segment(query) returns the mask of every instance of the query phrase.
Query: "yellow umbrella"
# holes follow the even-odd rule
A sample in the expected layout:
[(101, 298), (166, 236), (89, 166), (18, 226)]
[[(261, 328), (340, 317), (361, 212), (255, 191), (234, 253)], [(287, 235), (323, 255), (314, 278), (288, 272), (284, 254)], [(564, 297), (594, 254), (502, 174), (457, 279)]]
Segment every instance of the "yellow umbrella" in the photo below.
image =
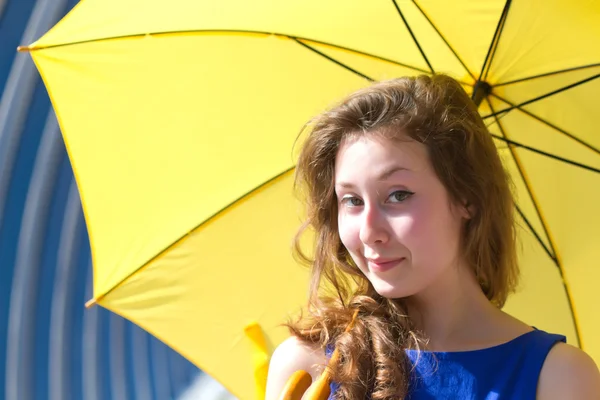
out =
[(290, 242), (302, 214), (292, 195), (293, 143), (304, 122), (336, 100), (376, 79), (444, 71), (462, 81), (477, 103), (516, 182), (521, 226), (523, 285), (506, 309), (537, 327), (566, 334), (571, 343), (579, 344), (600, 363), (599, 277), (600, 138), (595, 120), (600, 113), (600, 45), (599, 2), (466, 0), (389, 1), (309, 0), (298, 1), (84, 0), (41, 39), (22, 50), (29, 50), (46, 84), (61, 127), (81, 195), (90, 236), (94, 269), (94, 301), (140, 325), (215, 377), (239, 398), (261, 397), (270, 352), (288, 333), (278, 325), (303, 305), (307, 294), (306, 273), (291, 257)]

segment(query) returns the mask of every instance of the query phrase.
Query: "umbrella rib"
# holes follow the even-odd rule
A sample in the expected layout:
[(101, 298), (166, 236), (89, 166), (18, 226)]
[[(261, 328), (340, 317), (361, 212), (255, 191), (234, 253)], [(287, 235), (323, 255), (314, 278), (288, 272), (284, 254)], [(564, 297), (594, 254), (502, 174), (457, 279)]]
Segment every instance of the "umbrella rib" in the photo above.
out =
[(556, 259), (552, 252), (546, 245), (539, 234), (535, 229), (529, 220), (521, 209), (515, 201), (515, 206), (519, 214), (526, 224), (529, 229), (535, 237), (538, 242), (542, 247), (550, 259), (556, 264)]
[(313, 47), (305, 43), (298, 39), (293, 39), (302, 46), (321, 56), (334, 63), (361, 77), (365, 78), (369, 81), (374, 82), (374, 79), (345, 64), (324, 53)]
[(600, 154), (600, 150), (591, 144), (586, 142), (578, 137), (551, 123), (529, 111), (526, 110), (519, 106), (517, 106), (513, 103), (492, 92), (491, 95), (517, 109), (527, 115), (568, 137), (573, 140), (587, 148), (599, 154)]
[(524, 82), (531, 80), (557, 75), (565, 73), (587, 69), (591, 68), (600, 67), (600, 63), (592, 64), (564, 69), (531, 76), (509, 81), (494, 84), (494, 87), (506, 86), (509, 85)]
[[(519, 147), (530, 151), (550, 158), (571, 165), (596, 173), (600, 173), (600, 169), (582, 163), (558, 156), (554, 154), (550, 153), (544, 151), (507, 138), (499, 135), (491, 134), (491, 136), (506, 143), (515, 147)], [(500, 126), (499, 121), (498, 124)]]
[(419, 5), (416, 0), (412, 0), (413, 3), (421, 13), (442, 40), (453, 54), (463, 67), (468, 74), (475, 80), (477, 80), (475, 76), (469, 69), (466, 64), (462, 59), (444, 36), (429, 17)]
[(389, 59), (361, 51), (342, 46), (337, 45), (330, 43), (322, 41), (300, 37), (294, 36), (289, 36), (281, 35), (287, 38), (292, 40), (306, 42), (310, 42), (346, 51), (364, 56), (395, 65), (406, 68), (411, 69), (418, 72), (424, 73), (428, 73), (430, 72), (421, 68)]
[[(556, 251), (555, 247), (550, 239), (549, 231), (537, 203), (530, 184), (521, 165), (518, 155), (514, 151), (514, 147), (510, 145), (515, 142), (509, 139), (502, 125), (498, 119), (496, 122), (502, 135), (503, 136), (491, 135), (509, 144), (508, 148), (511, 154), (512, 158), (516, 165), (522, 180), (523, 180), (529, 196), (534, 205), (538, 217), (541, 222), (546, 236), (549, 240), (551, 253), (554, 254), (553, 260), (557, 261), (556, 256)], [(490, 101), (486, 98), (489, 107), (493, 110), (493, 106)], [(523, 145), (518, 147), (524, 147)]]
[(498, 44), (502, 33), (511, 3), (511, 0), (507, 0), (504, 7), (497, 26), (489, 48), (484, 61), (480, 75), (480, 80), (484, 81), (487, 77), (489, 71), (491, 67), (492, 61), (497, 49)]
[[(513, 147), (509, 146), (509, 150), (527, 190), (543, 228), (545, 234), (549, 242), (550, 250), (554, 257), (551, 257), (558, 270), (569, 305), (572, 319), (574, 326), (576, 335), (579, 345), (583, 347), (581, 337), (578, 319), (574, 310), (572, 295), (565, 278), (564, 268), (548, 226), (542, 214), (541, 209), (537, 202), (530, 183), (521, 164), (518, 156), (514, 151)], [(498, 126), (502, 134), (507, 140), (509, 140), (499, 120), (496, 118)], [(493, 106), (490, 100), (486, 97), (487, 104), (493, 112)]]
[(140, 38), (147, 36), (154, 36), (156, 37), (176, 34), (199, 33), (233, 33), (272, 36), (271, 35), (293, 40), (301, 40), (327, 46), (365, 56), (371, 58), (389, 63), (423, 73), (427, 73), (431, 72), (422, 68), (403, 63), (390, 59), (372, 54), (362, 51), (331, 43), (314, 39), (271, 32), (263, 31), (235, 30), (184, 30), (180, 31), (174, 31), (156, 32), (140, 34), (136, 34), (99, 38), (86, 40), (75, 42), (71, 42), (45, 46), (35, 47), (31, 48), (26, 46), (19, 47), (19, 51), (29, 51), (29, 52), (47, 49), (107, 41), (123, 39)]
[(482, 117), (483, 119), (487, 119), (493, 117), (506, 113), (516, 108), (522, 107), (530, 104), (544, 99), (550, 97), (554, 95), (581, 85), (588, 82), (600, 77), (600, 73), (590, 77), (558, 89), (548, 93), (526, 101), (516, 105), (513, 105), (504, 109), (492, 113)]
[(270, 184), (294, 170), (295, 166), (289, 168), (263, 182), (256, 187), (250, 190), (211, 215), (189, 231), (185, 233), (163, 249), (159, 251), (155, 255), (151, 257), (139, 267), (124, 277), (112, 287), (102, 294), (86, 302), (85, 306), (90, 307), (96, 304), (120, 286), (130, 278), (166, 252), (179, 242), (198, 229), (207, 224), (225, 211), (253, 193)]
[(404, 23), (412, 38), (414, 42), (418, 48), (422, 56), (429, 68), (431, 73), (435, 73), (434, 69), (429, 61), (415, 35), (398, 5), (396, 1), (397, 0), (392, 0), (393, 3), (396, 9)]

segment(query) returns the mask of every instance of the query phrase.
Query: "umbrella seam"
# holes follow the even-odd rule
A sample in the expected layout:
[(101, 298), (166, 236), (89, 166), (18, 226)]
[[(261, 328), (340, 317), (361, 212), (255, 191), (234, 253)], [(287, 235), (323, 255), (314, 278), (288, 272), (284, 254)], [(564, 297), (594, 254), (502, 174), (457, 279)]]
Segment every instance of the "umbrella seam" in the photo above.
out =
[[(376, 80), (366, 75), (342, 62), (323, 52), (303, 42), (303, 40), (294, 38), (298, 43), (331, 61), (340, 66), (374, 83)], [(470, 83), (459, 80), (460, 83), (466, 86), (472, 86)], [(430, 72), (424, 71), (419, 71), (427, 74)], [(404, 67), (409, 68), (413, 67), (402, 65)], [(400, 64), (395, 63), (399, 66)]]
[(304, 43), (300, 40), (294, 39), (297, 43), (306, 48), (317, 54), (334, 63), (361, 77), (365, 78), (369, 81), (374, 82), (374, 79), (347, 65), (320, 51)]
[(87, 302), (85, 306), (88, 308), (96, 304), (127, 281), (133, 276), (142, 270), (148, 265), (183, 240), (189, 235), (203, 226), (209, 223), (228, 209), (254, 193), (279, 179), (294, 170), (296, 166), (293, 166), (265, 181), (229, 203), (225, 206), (208, 217), (196, 226), (175, 240), (170, 244), (153, 256), (137, 268), (128, 274), (120, 280), (113, 286), (104, 292), (94, 297)]
[(497, 26), (495, 31), (483, 64), (479, 79), (484, 80), (486, 79), (492, 64), (493, 58), (496, 52), (508, 15), (511, 3), (511, 0), (507, 0), (504, 7)]
[(568, 68), (544, 73), (530, 76), (509, 81), (499, 83), (495, 83), (494, 86), (495, 87), (505, 86), (513, 84), (550, 76), (565, 73), (586, 69), (591, 68), (599, 67), (600, 63), (590, 64), (581, 66)]
[(576, 136), (536, 115), (533, 113), (513, 103), (494, 93), (491, 93), (491, 95), (504, 102), (516, 108), (516, 109), (546, 125), (553, 129), (554, 129), (580, 144), (593, 151), (600, 154), (600, 149), (599, 149)]
[(473, 80), (477, 80), (473, 72), (469, 70), (466, 64), (450, 44), (448, 40), (441, 33), (433, 22), (429, 17), (419, 5), (416, 0), (412, 0), (413, 3), (421, 13), (423, 16), (429, 23), (439, 36), (463, 67), (468, 74), (470, 75)]
[[(508, 148), (514, 161), (516, 165), (520, 175), (525, 185), (530, 198), (534, 205), (537, 215), (541, 222), (547, 239), (548, 239), (550, 245), (550, 249), (553, 256), (552, 259), (557, 263), (557, 256), (555, 247), (550, 237), (548, 228), (541, 213), (540, 207), (538, 205), (527, 177), (525, 174), (524, 168), (522, 166), (519, 158), (515, 152), (513, 147), (507, 142), (512, 141), (508, 137), (502, 125), (498, 119), (496, 122), (502, 134), (503, 139), (509, 144)], [(493, 106), (487, 97), (486, 99), (487, 103), (491, 110), (493, 110)]]
[(397, 0), (392, 0), (393, 3), (396, 9), (404, 23), (415, 44), (420, 52), (424, 60), (428, 66), (430, 70), (430, 71), (434, 75), (435, 71), (433, 67), (429, 61), (425, 53), (417, 39), (416, 36), (412, 30), (396, 1)]
[(430, 73), (428, 71), (418, 67), (406, 64), (387, 58), (347, 47), (327, 42), (305, 37), (289, 35), (273, 32), (261, 31), (216, 29), (214, 30), (191, 30), (156, 32), (133, 34), (118, 36), (98, 38), (73, 42), (69, 42), (43, 46), (20, 46), (18, 50), (22, 52), (31, 52), (62, 47), (72, 46), (98, 42), (126, 39), (142, 38), (149, 36), (164, 36), (177, 34), (200, 33), (226, 33), (253, 34), (263, 36), (276, 36), (287, 39), (294, 40), (301, 40), (311, 42), (344, 50), (376, 59), (414, 70), (423, 73)]
[[(545, 233), (550, 245), (554, 257), (552, 258), (559, 272), (567, 298), (569, 306), (577, 340), (579, 346), (583, 348), (583, 343), (581, 337), (579, 324), (574, 305), (573, 300), (566, 277), (562, 262), (558, 252), (549, 227), (544, 217), (540, 206), (539, 206), (532, 188), (527, 176), (518, 156), (514, 151), (513, 147), (509, 145), (509, 150), (525, 185)], [(498, 126), (503, 136), (508, 138), (498, 118), (496, 118)], [(494, 110), (490, 100), (486, 97), (488, 104), (493, 113)]]
[(541, 245), (548, 256), (552, 261), (552, 262), (556, 264), (556, 260), (550, 249), (546, 245), (539, 234), (535, 229), (525, 214), (516, 202), (514, 202), (516, 208), (518, 213), (523, 219), (527, 225), (531, 232), (535, 237), (540, 245)]
[(581, 163), (549, 153), (539, 149), (508, 139), (504, 137), (493, 134), (491, 136), (508, 144), (513, 146), (522, 148), (533, 152), (564, 163), (578, 167), (596, 173), (600, 173), (600, 169)]
[(501, 114), (510, 112), (516, 108), (522, 107), (544, 99), (550, 97), (554, 95), (562, 92), (576, 87), (600, 77), (600, 73), (585, 79), (566, 86), (545, 94), (518, 104), (506, 108), (481, 117), (485, 120), (492, 117), (495, 117)]

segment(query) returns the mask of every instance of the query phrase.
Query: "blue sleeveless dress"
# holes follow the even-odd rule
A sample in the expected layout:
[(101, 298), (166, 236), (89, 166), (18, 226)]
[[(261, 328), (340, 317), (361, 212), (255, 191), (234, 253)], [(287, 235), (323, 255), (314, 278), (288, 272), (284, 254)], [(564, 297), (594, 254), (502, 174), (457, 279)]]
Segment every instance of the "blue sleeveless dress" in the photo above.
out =
[[(535, 400), (539, 375), (547, 354), (557, 342), (566, 342), (565, 336), (552, 334), (536, 329), (501, 345), (474, 351), (450, 352), (430, 352), (411, 350), (406, 351), (410, 361), (415, 368), (411, 377), (408, 400), (454, 399), (459, 400), (501, 400), (506, 399)], [(334, 399), (333, 395), (338, 386), (332, 382), (330, 399)], [(331, 355), (331, 349), (326, 352)]]

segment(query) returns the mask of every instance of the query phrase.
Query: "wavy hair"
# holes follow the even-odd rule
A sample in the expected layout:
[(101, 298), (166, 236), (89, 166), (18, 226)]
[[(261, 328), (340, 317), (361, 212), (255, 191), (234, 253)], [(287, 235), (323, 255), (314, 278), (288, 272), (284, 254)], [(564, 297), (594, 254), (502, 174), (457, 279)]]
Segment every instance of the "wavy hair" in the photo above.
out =
[[(426, 145), (433, 168), (454, 203), (468, 205), (471, 215), (462, 228), (461, 253), (476, 277), (483, 292), (492, 303), (501, 308), (517, 284), (518, 276), (514, 207), (510, 181), (492, 139), (473, 102), (459, 83), (445, 74), (401, 78), (375, 83), (350, 95), (340, 103), (309, 121), (297, 164), (295, 184), (306, 205), (307, 219), (295, 237), (295, 255), (311, 267), (310, 301), (306, 316), (287, 324), (293, 335), (302, 340), (322, 347), (333, 346), (340, 352), (340, 362), (331, 371), (333, 379), (339, 384), (338, 399), (362, 399), (366, 396), (380, 400), (403, 399), (409, 390), (410, 368), (405, 349), (419, 349), (423, 345), (408, 316), (401, 299), (388, 299), (379, 295), (354, 263), (339, 237), (337, 221), (338, 211), (334, 186), (335, 160), (342, 141), (351, 136), (382, 135), (395, 141), (407, 137)], [(299, 243), (306, 231), (312, 231), (315, 239), (308, 255)], [(357, 308), (359, 312), (352, 331), (344, 332)]]

